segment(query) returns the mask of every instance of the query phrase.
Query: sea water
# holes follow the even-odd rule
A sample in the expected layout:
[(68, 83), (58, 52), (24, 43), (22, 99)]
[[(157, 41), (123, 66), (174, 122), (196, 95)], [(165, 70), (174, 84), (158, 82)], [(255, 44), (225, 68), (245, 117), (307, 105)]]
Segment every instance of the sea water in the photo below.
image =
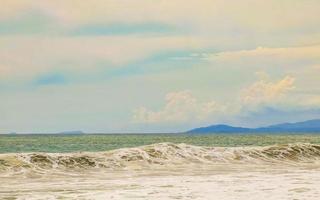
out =
[(55, 153), (88, 151), (90, 152), (105, 151), (122, 148), (127, 148), (160, 143), (169, 142), (177, 144), (184, 143), (196, 146), (216, 146), (221, 147), (254, 146), (265, 146), (279, 144), (286, 144), (299, 142), (302, 143), (307, 143), (320, 144), (320, 133), (318, 134), (301, 134), (297, 135), (287, 134), (282, 135), (280, 134), (267, 135), (261, 134), (253, 134), (247, 135), (241, 134), (219, 135), (199, 135), (177, 134), (94, 134), (72, 135), (63, 135), (53, 134), (47, 135), (43, 134), (23, 135), (0, 135), (0, 153), (39, 152), (50, 152)]

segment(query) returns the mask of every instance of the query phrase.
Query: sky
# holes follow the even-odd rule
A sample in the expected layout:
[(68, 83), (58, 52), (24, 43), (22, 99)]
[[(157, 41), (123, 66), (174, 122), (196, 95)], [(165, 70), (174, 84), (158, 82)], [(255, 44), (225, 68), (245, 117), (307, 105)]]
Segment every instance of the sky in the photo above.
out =
[(148, 133), (185, 131), (191, 128), (221, 123), (251, 127), (263, 126), (275, 123), (292, 122), (320, 118), (320, 0), (314, 0), (182, 0), (89, 0), (1, 0), (0, 13), (0, 133), (16, 132), (23, 133), (49, 133), (76, 130), (93, 133), (117, 133), (140, 132)]

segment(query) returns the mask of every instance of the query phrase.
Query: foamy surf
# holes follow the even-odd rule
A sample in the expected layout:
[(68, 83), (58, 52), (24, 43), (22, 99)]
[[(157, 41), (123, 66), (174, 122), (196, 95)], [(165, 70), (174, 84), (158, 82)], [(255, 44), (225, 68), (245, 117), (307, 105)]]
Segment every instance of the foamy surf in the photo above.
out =
[(88, 152), (66, 153), (30, 153), (0, 154), (0, 173), (10, 172), (37, 171), (63, 170), (86, 169), (143, 169), (165, 166), (180, 166), (194, 164), (201, 165), (205, 165), (229, 163), (248, 164), (271, 163), (292, 164), (315, 163), (320, 159), (320, 145), (305, 143), (299, 143), (282, 145), (278, 145), (262, 147), (203, 147), (184, 144), (162, 143), (132, 148), (121, 149), (103, 152)]
[(140, 147), (101, 152), (53, 153), (18, 153), (0, 155), (0, 199), (114, 199), (233, 199), (237, 200), (260, 199), (308, 199), (317, 200), (320, 194), (319, 186), (320, 178), (320, 166), (318, 162), (320, 157), (320, 145), (301, 143), (260, 147), (203, 147), (184, 144), (160, 143)]

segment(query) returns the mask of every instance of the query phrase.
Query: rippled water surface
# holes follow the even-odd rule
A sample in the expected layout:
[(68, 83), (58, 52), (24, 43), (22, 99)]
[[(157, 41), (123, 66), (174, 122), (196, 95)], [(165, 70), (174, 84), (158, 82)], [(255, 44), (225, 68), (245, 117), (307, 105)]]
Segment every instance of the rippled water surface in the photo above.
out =
[(201, 135), (167, 134), (148, 134), (106, 135), (26, 135), (0, 135), (0, 153), (33, 152), (61, 152), (88, 151), (103, 151), (121, 148), (135, 147), (152, 144), (168, 142), (175, 143), (184, 143), (199, 146), (218, 146), (225, 147), (248, 146), (265, 146), (279, 144), (297, 143), (295, 142), (320, 144), (320, 132), (319, 134), (307, 135), (236, 135)]

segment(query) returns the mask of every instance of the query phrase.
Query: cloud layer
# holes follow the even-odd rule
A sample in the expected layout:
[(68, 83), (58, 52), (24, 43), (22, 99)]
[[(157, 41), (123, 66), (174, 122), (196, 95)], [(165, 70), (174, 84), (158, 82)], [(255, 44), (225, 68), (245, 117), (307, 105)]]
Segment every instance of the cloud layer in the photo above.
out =
[[(287, 113), (299, 113), (306, 118), (316, 117), (319, 106), (320, 33), (319, 0), (302, 1), (294, 0), (236, 0), (191, 0), (187, 2), (179, 0), (153, 2), (148, 0), (97, 0), (87, 1), (75, 0), (71, 1), (59, 0), (2, 0), (0, 10), (0, 132), (20, 131), (25, 132), (42, 131), (51, 132), (71, 129), (97, 132), (155, 132), (184, 130), (191, 126), (196, 126), (206, 123), (223, 122), (246, 123), (257, 117), (256, 112), (261, 115), (259, 123), (269, 124), (274, 119), (281, 120), (276, 115), (283, 114), (282, 121), (292, 120)], [(136, 109), (133, 121), (131, 112)], [(260, 72), (257, 81), (256, 72)]]

